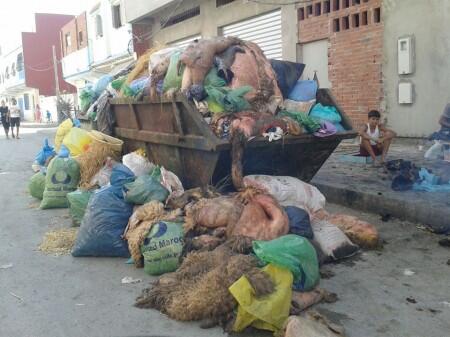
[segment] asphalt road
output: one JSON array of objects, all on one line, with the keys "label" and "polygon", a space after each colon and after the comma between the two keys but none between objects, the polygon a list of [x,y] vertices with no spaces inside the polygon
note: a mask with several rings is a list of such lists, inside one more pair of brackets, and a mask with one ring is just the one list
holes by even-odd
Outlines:
[{"label": "asphalt road", "polygon": [[[91,337],[172,336],[195,337],[224,335],[220,329],[201,330],[196,323],[180,323],[169,319],[154,310],[141,310],[133,307],[134,299],[151,280],[143,271],[126,264],[124,259],[110,258],[74,258],[70,256],[50,256],[40,253],[37,248],[44,234],[51,229],[71,226],[67,210],[39,210],[37,201],[27,194],[27,181],[32,174],[31,167],[33,159],[45,137],[54,135],[54,130],[23,129],[22,140],[7,140],[0,135],[0,266],[12,264],[12,268],[0,269],[0,337]],[[450,258],[450,248],[440,247],[437,243],[439,237],[417,228],[415,224],[397,221],[382,223],[376,215],[358,213],[330,204],[329,210],[357,214],[373,223],[378,227],[385,244],[383,250],[365,252],[350,260],[327,266],[336,276],[321,281],[321,286],[338,294],[339,300],[333,304],[320,304],[317,309],[344,326],[348,337],[445,337],[450,335],[450,266],[446,263]],[[121,284],[121,279],[126,276],[143,279],[142,283],[127,285]],[[260,332],[253,332],[248,335],[263,336]],[[405,275],[405,269],[410,270],[409,276]]]}]

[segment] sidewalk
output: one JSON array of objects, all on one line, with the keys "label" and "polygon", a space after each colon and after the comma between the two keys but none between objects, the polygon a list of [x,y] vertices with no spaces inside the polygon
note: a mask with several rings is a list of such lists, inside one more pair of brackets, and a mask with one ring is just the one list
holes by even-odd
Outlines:
[{"label": "sidewalk", "polygon": [[[450,228],[450,192],[421,192],[411,191],[397,192],[391,189],[391,180],[384,168],[376,168],[369,164],[346,162],[340,160],[340,155],[353,153],[358,151],[359,145],[351,143],[342,143],[319,171],[312,181],[324,194],[329,202],[335,203],[382,215],[390,215],[397,218],[430,226],[436,229],[443,228]],[[429,161],[424,159],[424,154],[428,147],[426,144],[421,150],[418,146],[426,143],[421,140],[413,141],[397,140],[391,147],[387,160],[398,159],[411,160],[418,166],[430,169],[436,174],[446,177],[445,179],[450,180],[450,163],[442,161]]]},{"label": "sidewalk", "polygon": [[22,121],[21,124],[21,128],[54,128],[58,126],[59,125],[55,122],[49,123],[44,123],[28,122]]}]

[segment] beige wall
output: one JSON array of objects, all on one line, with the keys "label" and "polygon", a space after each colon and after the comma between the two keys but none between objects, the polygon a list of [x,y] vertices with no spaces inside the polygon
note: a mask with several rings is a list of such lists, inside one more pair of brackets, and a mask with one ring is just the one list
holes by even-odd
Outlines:
[{"label": "beige wall", "polygon": [[[221,27],[233,23],[281,8],[282,12],[282,29],[283,59],[287,60],[296,61],[297,23],[297,14],[295,5],[279,6],[281,5],[264,5],[238,0],[229,4],[216,8],[216,1],[210,0],[185,1],[173,12],[174,6],[173,4],[154,15],[155,19],[152,31],[157,32],[152,39],[162,43],[166,43],[182,39],[190,36],[199,34],[203,37],[208,37],[217,36]],[[177,14],[196,6],[200,4],[200,15],[175,25],[160,30],[160,18],[166,18],[171,14]],[[128,22],[133,22],[133,17],[129,15],[128,7],[131,7],[130,3],[138,3],[141,1],[133,0],[128,0],[126,5],[127,11],[126,13]],[[286,3],[284,1],[275,1],[274,2]]]},{"label": "beige wall", "polygon": [[[438,120],[446,103],[450,102],[450,0],[384,0],[382,14],[384,22],[384,52],[383,69],[384,93],[388,124],[402,136],[418,137],[427,136],[438,129]],[[410,75],[402,76],[398,75],[397,66],[397,39],[405,35],[413,35],[415,40],[415,72]],[[415,86],[415,96],[413,105],[399,105],[397,93],[398,83],[400,79],[410,80]]]}]

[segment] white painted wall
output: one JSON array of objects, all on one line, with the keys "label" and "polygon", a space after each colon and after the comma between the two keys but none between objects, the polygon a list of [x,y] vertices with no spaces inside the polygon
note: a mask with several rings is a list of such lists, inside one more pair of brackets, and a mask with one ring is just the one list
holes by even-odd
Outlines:
[{"label": "white painted wall", "polygon": [[87,47],[69,54],[62,59],[62,63],[63,73],[64,78],[66,78],[89,70],[89,52]]}]

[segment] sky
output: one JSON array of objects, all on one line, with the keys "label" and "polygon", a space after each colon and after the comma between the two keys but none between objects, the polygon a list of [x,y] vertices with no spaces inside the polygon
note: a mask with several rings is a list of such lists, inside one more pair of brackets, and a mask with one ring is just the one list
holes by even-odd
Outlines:
[{"label": "sky", "polygon": [[22,31],[34,31],[34,13],[49,13],[77,15],[93,7],[99,0],[0,0],[0,46],[4,54],[20,45]]}]

